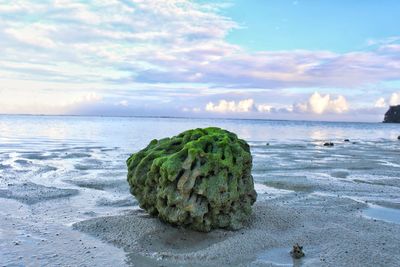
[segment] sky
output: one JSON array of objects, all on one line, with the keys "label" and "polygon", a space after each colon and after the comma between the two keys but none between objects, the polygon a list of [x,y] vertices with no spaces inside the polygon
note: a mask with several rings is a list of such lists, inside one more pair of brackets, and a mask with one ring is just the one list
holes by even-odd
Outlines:
[{"label": "sky", "polygon": [[380,122],[389,106],[400,104],[400,0],[367,0],[359,1],[337,0],[228,0],[224,1],[186,0],[97,0],[67,1],[63,0],[41,1],[0,0],[0,114],[47,114],[121,116],[156,116],[240,118]]}]

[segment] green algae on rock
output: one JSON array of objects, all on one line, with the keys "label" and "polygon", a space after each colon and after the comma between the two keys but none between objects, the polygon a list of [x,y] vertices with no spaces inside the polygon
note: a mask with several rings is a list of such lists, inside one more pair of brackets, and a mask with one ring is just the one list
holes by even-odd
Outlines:
[{"label": "green algae on rock", "polygon": [[248,144],[233,133],[219,128],[211,127],[209,128],[189,130],[174,137],[151,141],[147,147],[132,155],[127,159],[128,173],[127,177],[131,192],[137,199],[140,206],[151,214],[170,224],[190,228],[194,230],[207,232],[215,228],[223,228],[235,230],[243,227],[243,223],[251,213],[251,206],[256,200],[257,195],[254,189],[253,178],[251,174],[252,158]]}]

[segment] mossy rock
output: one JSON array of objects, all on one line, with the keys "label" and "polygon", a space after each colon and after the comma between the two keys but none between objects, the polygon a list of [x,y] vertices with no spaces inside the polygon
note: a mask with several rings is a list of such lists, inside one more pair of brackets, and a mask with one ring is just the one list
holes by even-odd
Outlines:
[{"label": "mossy rock", "polygon": [[131,192],[137,199],[141,208],[164,221],[174,225],[182,226],[199,231],[207,232],[214,228],[239,229],[243,227],[243,223],[251,213],[251,206],[256,200],[257,195],[254,189],[253,178],[251,174],[252,158],[248,144],[233,133],[219,128],[211,127],[210,128],[189,130],[174,137],[151,141],[147,147],[132,155],[127,159],[128,171],[128,180]]}]

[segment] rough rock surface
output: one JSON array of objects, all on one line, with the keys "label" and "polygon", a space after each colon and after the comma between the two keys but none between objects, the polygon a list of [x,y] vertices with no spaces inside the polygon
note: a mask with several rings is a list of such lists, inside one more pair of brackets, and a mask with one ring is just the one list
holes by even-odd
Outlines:
[{"label": "rough rock surface", "polygon": [[391,106],[387,112],[385,114],[384,121],[382,122],[389,123],[400,123],[400,105],[396,105],[398,106]]},{"label": "rough rock surface", "polygon": [[251,206],[255,202],[257,195],[254,189],[253,178],[251,174],[252,158],[248,144],[244,140],[238,139],[236,135],[228,131],[213,127],[211,128],[188,130],[174,137],[151,141],[146,148],[130,156],[127,161],[128,169],[128,180],[132,193],[137,199],[141,208],[171,224],[207,232],[215,228],[240,229],[245,221],[251,213]]}]

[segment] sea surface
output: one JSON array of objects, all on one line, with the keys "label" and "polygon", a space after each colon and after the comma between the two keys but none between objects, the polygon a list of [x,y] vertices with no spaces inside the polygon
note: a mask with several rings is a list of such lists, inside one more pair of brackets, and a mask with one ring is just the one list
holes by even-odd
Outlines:
[{"label": "sea surface", "polygon": [[[192,128],[215,126],[234,132],[250,144],[253,157],[253,174],[258,192],[270,198],[285,194],[304,194],[335,195],[366,203],[370,206],[363,211],[365,217],[400,224],[400,140],[396,140],[400,133],[400,125],[376,123],[323,122],[251,120],[120,117],[42,116],[14,116],[0,115],[0,264],[6,266],[103,265],[112,264],[116,266],[126,264],[124,252],[116,247],[99,241],[73,229],[73,223],[100,216],[120,214],[139,207],[130,193],[126,179],[126,160],[130,154],[146,146],[151,140],[175,135]],[[335,143],[332,147],[323,146],[325,142]]]}]

